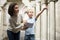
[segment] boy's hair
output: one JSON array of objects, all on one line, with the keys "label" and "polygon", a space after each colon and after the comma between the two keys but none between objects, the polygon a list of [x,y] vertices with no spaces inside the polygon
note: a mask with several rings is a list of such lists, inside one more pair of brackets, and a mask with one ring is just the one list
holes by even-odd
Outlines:
[{"label": "boy's hair", "polygon": [[11,3],[9,6],[8,10],[8,14],[11,16],[15,15],[12,13],[14,13],[14,9],[15,5],[19,5],[16,3]]},{"label": "boy's hair", "polygon": [[24,12],[28,14],[28,11],[31,10],[34,12],[34,8],[32,7],[30,8],[26,8],[28,9]]}]

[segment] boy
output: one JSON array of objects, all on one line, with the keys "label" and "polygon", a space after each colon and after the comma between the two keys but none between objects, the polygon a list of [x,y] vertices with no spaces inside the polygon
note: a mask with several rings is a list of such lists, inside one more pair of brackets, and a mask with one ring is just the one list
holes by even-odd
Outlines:
[{"label": "boy", "polygon": [[[44,8],[36,17],[33,17],[33,15],[34,11],[32,9],[28,9],[27,13],[28,17],[29,18],[25,20],[26,24],[26,25],[28,25],[28,27],[25,31],[25,40],[35,40],[35,35],[34,30],[34,23],[35,23],[37,19],[45,9],[46,9],[48,8]],[[33,26],[31,28],[30,25],[27,24],[28,23],[33,24]]]}]

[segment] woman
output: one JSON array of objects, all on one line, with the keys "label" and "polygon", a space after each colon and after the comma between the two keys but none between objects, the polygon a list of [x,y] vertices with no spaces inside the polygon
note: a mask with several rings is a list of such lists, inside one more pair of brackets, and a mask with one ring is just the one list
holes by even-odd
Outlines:
[{"label": "woman", "polygon": [[23,25],[22,23],[21,25],[22,19],[21,15],[18,15],[19,11],[19,8],[17,3],[11,3],[8,9],[8,13],[10,16],[9,21],[9,25],[7,31],[7,33],[9,40],[20,40],[20,29]]}]

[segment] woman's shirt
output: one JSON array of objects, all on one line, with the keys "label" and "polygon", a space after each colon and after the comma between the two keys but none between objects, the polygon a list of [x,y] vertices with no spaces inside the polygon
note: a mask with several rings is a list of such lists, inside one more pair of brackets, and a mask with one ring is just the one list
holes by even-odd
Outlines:
[{"label": "woman's shirt", "polygon": [[20,22],[22,21],[22,16],[20,15],[16,16],[14,16],[9,18],[9,22],[8,29],[9,30],[15,33],[16,33],[20,31],[20,28],[24,25]]}]

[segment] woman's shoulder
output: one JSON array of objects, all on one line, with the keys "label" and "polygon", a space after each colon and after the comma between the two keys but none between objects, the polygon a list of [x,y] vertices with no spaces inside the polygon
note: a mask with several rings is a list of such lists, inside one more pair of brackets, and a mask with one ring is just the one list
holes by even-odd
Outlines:
[{"label": "woman's shoulder", "polygon": [[18,14],[18,18],[23,19],[23,18],[22,14]]},{"label": "woman's shoulder", "polygon": [[18,14],[18,17],[22,17],[22,14]]},{"label": "woman's shoulder", "polygon": [[12,21],[13,18],[11,16],[7,19],[10,21]]}]

